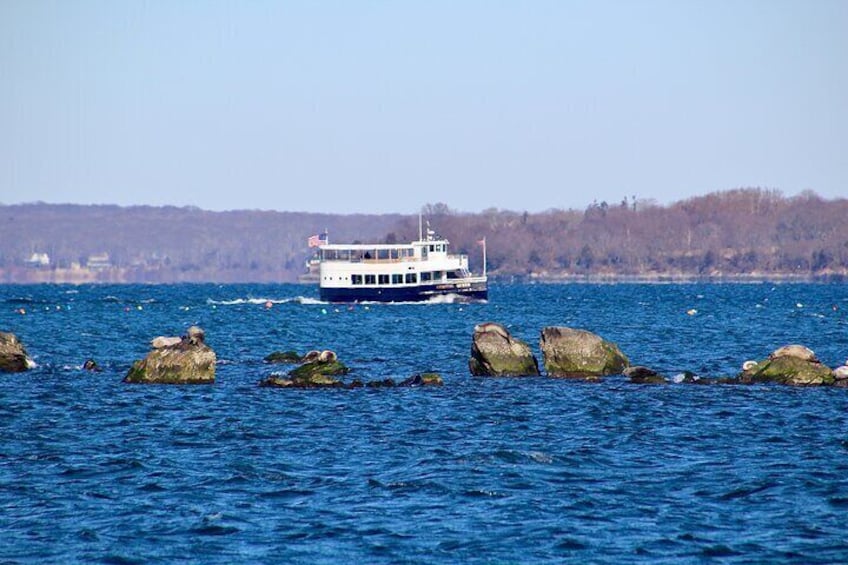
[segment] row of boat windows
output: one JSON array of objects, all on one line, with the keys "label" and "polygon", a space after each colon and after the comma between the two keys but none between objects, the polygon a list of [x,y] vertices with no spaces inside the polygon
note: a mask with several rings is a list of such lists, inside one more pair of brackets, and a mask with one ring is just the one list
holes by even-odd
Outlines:
[{"label": "row of boat windows", "polygon": [[[413,284],[431,282],[441,282],[446,279],[449,281],[459,279],[470,276],[467,270],[462,269],[453,271],[439,271],[415,273],[377,274],[351,274],[350,279],[351,285],[382,285]],[[347,280],[347,277],[338,277],[339,281]],[[332,276],[323,278],[330,281],[334,280]]]},{"label": "row of boat windows", "polygon": [[[351,285],[371,285],[378,284],[382,285],[395,284],[414,284],[419,282],[418,277],[418,273],[408,273],[404,274],[382,274],[378,275],[370,274],[355,274],[351,275]],[[420,282],[441,281],[445,273],[440,272],[422,272],[420,275]]]}]

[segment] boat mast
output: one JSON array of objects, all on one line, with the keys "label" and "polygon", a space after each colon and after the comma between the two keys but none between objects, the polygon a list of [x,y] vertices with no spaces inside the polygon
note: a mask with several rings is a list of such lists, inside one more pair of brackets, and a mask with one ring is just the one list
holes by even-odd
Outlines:
[{"label": "boat mast", "polygon": [[419,241],[423,241],[423,232],[422,215],[423,214],[419,213]]},{"label": "boat mast", "polygon": [[487,268],[487,257],[486,244],[486,240],[485,235],[482,240],[483,252],[483,277],[486,278]]}]

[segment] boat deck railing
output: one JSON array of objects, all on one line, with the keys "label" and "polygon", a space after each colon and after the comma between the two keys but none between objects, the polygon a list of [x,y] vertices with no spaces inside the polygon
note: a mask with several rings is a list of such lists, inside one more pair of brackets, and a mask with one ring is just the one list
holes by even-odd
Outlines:
[{"label": "boat deck railing", "polygon": [[398,258],[393,257],[385,258],[361,257],[363,256],[344,258],[327,258],[321,260],[325,263],[354,263],[377,264],[415,263],[435,262],[439,260],[450,259],[457,259],[461,262],[467,261],[468,256],[464,254],[460,255],[455,255],[438,257],[434,259],[417,257],[413,256]]}]

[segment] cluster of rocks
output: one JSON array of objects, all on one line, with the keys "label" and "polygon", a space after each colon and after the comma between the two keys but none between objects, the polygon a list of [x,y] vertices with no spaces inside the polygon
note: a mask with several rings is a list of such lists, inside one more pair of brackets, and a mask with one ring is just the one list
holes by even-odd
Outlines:
[{"label": "cluster of rocks", "polygon": [[[832,369],[821,363],[810,349],[800,345],[790,345],[779,348],[762,361],[746,361],[740,373],[733,377],[705,378],[686,372],[668,378],[647,367],[632,364],[616,344],[585,330],[563,327],[546,327],[541,332],[539,344],[545,372],[549,377],[572,378],[591,381],[598,380],[605,375],[622,374],[635,384],[738,384],[771,383],[799,386],[833,386],[848,387],[848,364]],[[492,322],[475,325],[468,368],[473,376],[540,376],[538,361],[527,343],[513,337],[503,325]]]},{"label": "cluster of rocks", "polygon": [[[551,377],[574,378],[593,380],[606,375],[622,373],[630,364],[629,360],[615,344],[585,330],[562,327],[547,327],[542,330],[539,343],[546,374]],[[541,375],[536,357],[527,343],[513,337],[503,325],[491,321],[474,327],[469,367],[471,374],[477,376],[530,376]]]},{"label": "cluster of rocks", "polygon": [[441,386],[443,382],[441,376],[436,373],[425,373],[417,374],[398,382],[391,378],[375,381],[364,382],[357,380],[347,383],[335,377],[346,375],[350,371],[348,367],[340,361],[335,353],[329,350],[319,351],[315,350],[301,356],[296,351],[274,352],[266,357],[265,361],[269,363],[292,363],[300,365],[284,375],[274,374],[260,382],[260,386],[267,387],[290,388],[381,388],[402,387]]},{"label": "cluster of rocks", "polygon": [[[738,384],[771,383],[798,386],[829,386],[848,387],[848,364],[832,369],[821,363],[810,349],[801,345],[787,345],[776,350],[763,360],[745,362],[740,373],[733,377],[702,378],[688,372],[668,378],[647,367],[632,364],[617,345],[586,330],[553,326],[542,329],[539,342],[544,372],[548,377],[596,381],[604,376],[622,374],[635,384]],[[205,342],[205,332],[193,325],[183,337],[160,336],[151,341],[151,350],[144,359],[135,361],[124,379],[125,383],[209,384],[215,381],[216,354]],[[315,351],[302,355],[294,351],[275,352],[265,358],[266,363],[297,364],[291,371],[273,374],[260,382],[260,386],[284,388],[371,388],[441,386],[444,380],[436,373],[419,373],[398,382],[390,378],[367,382],[357,380],[347,383],[340,378],[351,371],[331,350]],[[515,337],[500,323],[488,322],[474,326],[468,370],[475,376],[538,376],[542,374],[536,357],[528,344]],[[36,365],[13,333],[0,332],[0,372],[23,372]],[[96,362],[89,358],[82,367],[89,371],[101,371]]]}]

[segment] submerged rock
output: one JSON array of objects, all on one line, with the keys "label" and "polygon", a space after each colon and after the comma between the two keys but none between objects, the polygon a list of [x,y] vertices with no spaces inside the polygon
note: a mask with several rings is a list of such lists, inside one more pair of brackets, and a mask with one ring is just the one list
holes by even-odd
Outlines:
[{"label": "submerged rock", "polygon": [[372,388],[393,388],[397,386],[394,380],[390,378],[386,378],[386,379],[375,381],[366,382],[365,387]]},{"label": "submerged rock", "polygon": [[472,339],[471,356],[469,362],[469,368],[472,375],[479,376],[518,376],[539,375],[538,361],[526,343],[511,336],[504,326],[491,322],[476,325]]},{"label": "submerged rock", "polygon": [[634,366],[624,369],[623,375],[630,379],[629,383],[638,384],[667,384],[668,382],[665,378],[653,370],[643,366]]},{"label": "submerged rock", "polygon": [[125,383],[172,384],[214,384],[215,376],[216,353],[205,344],[205,332],[194,325],[178,343],[153,349],[143,360],[136,361],[124,379]]},{"label": "submerged rock", "polygon": [[263,359],[267,363],[293,364],[301,362],[303,358],[295,351],[277,351],[270,354]]},{"label": "submerged rock", "polygon": [[426,372],[424,373],[416,374],[398,383],[398,387],[438,386],[443,386],[443,379],[438,373]]},{"label": "submerged rock", "polygon": [[740,383],[764,383],[769,382],[797,386],[818,386],[835,384],[836,378],[832,370],[818,361],[813,352],[804,346],[796,345],[782,347],[773,352],[767,359],[756,363],[747,370],[743,370],[737,378]]},{"label": "submerged rock", "polygon": [[28,355],[24,347],[15,334],[6,332],[0,332],[0,372],[23,372],[35,367],[35,364]]},{"label": "submerged rock", "polygon": [[545,370],[550,377],[595,377],[620,373],[630,365],[628,358],[623,354],[616,344],[605,340],[599,336],[585,330],[562,327],[546,327],[541,331],[540,344]]}]

